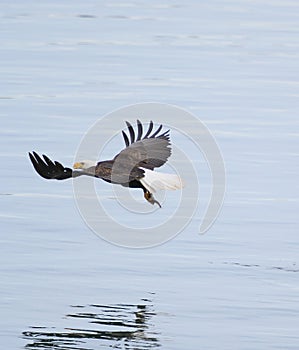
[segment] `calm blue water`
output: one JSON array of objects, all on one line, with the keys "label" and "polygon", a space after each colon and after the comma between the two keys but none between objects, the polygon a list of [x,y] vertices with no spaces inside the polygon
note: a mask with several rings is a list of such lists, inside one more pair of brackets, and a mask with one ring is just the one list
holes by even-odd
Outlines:
[{"label": "calm blue water", "polygon": [[[42,1],[3,1],[1,8],[0,86],[1,122],[0,155],[1,159],[0,206],[1,223],[0,288],[1,311],[0,328],[1,346],[6,349],[49,349],[97,349],[101,348],[138,349],[158,348],[167,349],[298,349],[299,301],[298,174],[299,170],[298,75],[299,44],[298,39],[299,5],[297,1],[180,1]],[[176,239],[153,249],[133,250],[116,247],[100,239],[86,227],[76,207],[71,182],[47,182],[36,176],[28,160],[27,152],[33,150],[45,153],[69,166],[83,134],[100,116],[124,105],[148,101],[176,104],[194,113],[211,129],[222,151],[227,171],[227,194],[220,217],[209,232],[201,237],[197,234],[201,211]],[[202,176],[202,188],[209,188],[208,177]],[[99,182],[98,189],[105,197],[106,185]],[[199,156],[191,150],[190,157],[196,165]],[[107,205],[112,209],[115,201],[107,196]],[[152,116],[158,123],[160,116]]]}]

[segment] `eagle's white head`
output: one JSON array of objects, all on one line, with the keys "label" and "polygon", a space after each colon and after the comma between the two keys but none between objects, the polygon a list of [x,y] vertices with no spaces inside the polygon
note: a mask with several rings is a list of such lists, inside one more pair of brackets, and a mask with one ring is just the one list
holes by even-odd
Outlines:
[{"label": "eagle's white head", "polygon": [[78,162],[74,163],[73,168],[76,169],[80,169],[84,170],[88,169],[92,167],[95,167],[97,163],[91,160],[85,160]]}]

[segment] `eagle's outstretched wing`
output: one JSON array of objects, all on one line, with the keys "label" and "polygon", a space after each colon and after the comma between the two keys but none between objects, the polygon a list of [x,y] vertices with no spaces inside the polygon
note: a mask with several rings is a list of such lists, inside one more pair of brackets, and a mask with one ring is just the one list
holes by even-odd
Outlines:
[{"label": "eagle's outstretched wing", "polygon": [[73,176],[73,170],[70,168],[65,167],[60,163],[56,161],[54,161],[54,162],[45,155],[43,155],[43,159],[35,152],[34,151],[31,153],[29,153],[29,157],[34,168],[38,174],[42,177],[46,179],[53,179],[62,180],[70,178]]},{"label": "eagle's outstretched wing", "polygon": [[171,154],[169,130],[162,133],[160,133],[163,126],[161,125],[153,132],[153,123],[151,120],[144,136],[143,133],[143,127],[141,122],[137,119],[137,135],[135,139],[135,130],[130,123],[126,122],[128,128],[130,139],[124,131],[122,131],[123,136],[126,146],[114,159],[118,163],[120,167],[129,168],[140,167],[152,170],[157,167],[159,167],[166,163]]},{"label": "eagle's outstretched wing", "polygon": [[43,154],[41,158],[34,150],[31,154],[29,151],[29,157],[34,168],[39,175],[45,179],[49,179],[64,180],[69,178],[76,177],[84,175],[95,177],[94,169],[90,169],[90,171],[77,171],[67,167],[65,167],[57,161],[53,161],[48,157]]}]

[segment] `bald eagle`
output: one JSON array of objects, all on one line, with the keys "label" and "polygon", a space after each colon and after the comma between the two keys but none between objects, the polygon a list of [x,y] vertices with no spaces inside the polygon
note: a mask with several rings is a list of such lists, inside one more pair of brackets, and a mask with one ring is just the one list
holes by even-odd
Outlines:
[{"label": "bald eagle", "polygon": [[144,198],[153,205],[156,204],[161,208],[160,203],[154,198],[153,194],[158,190],[174,190],[182,188],[182,181],[180,177],[174,174],[159,173],[153,170],[166,163],[171,154],[169,130],[165,131],[161,133],[163,126],[161,125],[153,131],[154,125],[151,120],[144,135],[144,128],[141,122],[137,119],[137,137],[132,125],[126,121],[129,135],[124,130],[122,133],[125,144],[125,148],[111,160],[102,161],[95,163],[91,161],[83,161],[77,162],[73,165],[73,169],[65,167],[58,161],[53,161],[45,155],[39,156],[35,151],[29,152],[29,157],[34,168],[41,177],[48,179],[64,180],[69,178],[73,178],[84,175],[99,178],[107,182],[120,185],[131,188],[141,188],[144,194]]}]

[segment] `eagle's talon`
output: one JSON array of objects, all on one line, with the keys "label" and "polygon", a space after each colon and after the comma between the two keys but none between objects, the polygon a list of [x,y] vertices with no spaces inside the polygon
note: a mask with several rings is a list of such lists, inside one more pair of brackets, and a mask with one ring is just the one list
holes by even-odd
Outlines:
[{"label": "eagle's talon", "polygon": [[161,208],[162,208],[159,202],[154,198],[153,194],[148,191],[145,191],[144,193],[144,197],[147,201],[153,205],[156,204]]}]

